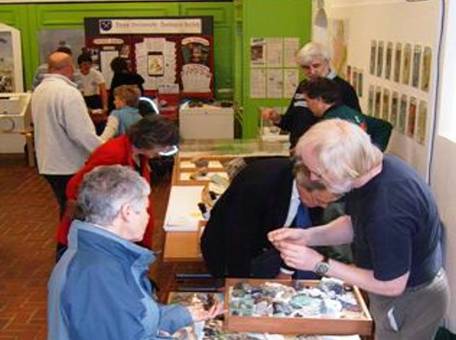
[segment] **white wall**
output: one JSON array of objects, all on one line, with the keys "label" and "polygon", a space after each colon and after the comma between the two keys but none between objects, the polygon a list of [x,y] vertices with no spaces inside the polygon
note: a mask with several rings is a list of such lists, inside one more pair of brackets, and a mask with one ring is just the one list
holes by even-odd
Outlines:
[{"label": "white wall", "polygon": [[[395,151],[402,152],[409,156],[409,162],[422,172],[430,165],[429,180],[439,208],[440,213],[446,227],[446,267],[452,291],[452,296],[456,296],[456,170],[456,23],[456,0],[445,0],[445,30],[441,60],[437,60],[438,39],[440,32],[439,26],[442,7],[442,0],[426,0],[419,2],[408,2],[404,0],[326,0],[326,11],[329,17],[349,20],[349,33],[348,64],[365,63],[364,75],[368,75],[369,49],[371,39],[396,42],[400,41],[432,46],[433,50],[433,58],[436,62],[432,78],[431,87],[436,93],[430,93],[429,104],[430,109],[436,104],[435,118],[436,132],[433,140],[434,146],[428,143],[429,150],[412,150],[409,140],[399,141]],[[445,322],[450,331],[456,334],[456,299],[452,299]],[[368,91],[369,75],[364,83],[364,94]],[[362,101],[363,107],[367,106],[367,95]],[[434,129],[433,124],[429,124],[429,129]],[[441,63],[437,73],[437,62]],[[384,87],[391,86],[386,81]],[[395,133],[396,143],[398,137]]]},{"label": "white wall", "polygon": [[[442,219],[445,223],[447,235],[446,242],[446,268],[454,298],[456,290],[456,270],[455,266],[456,256],[456,162],[456,65],[456,34],[456,1],[446,1],[445,31],[440,69],[440,76],[438,96],[438,107],[437,130],[431,166],[431,186],[436,197]],[[452,299],[446,325],[452,332],[456,333],[456,299]]]},{"label": "white wall", "polygon": [[[434,101],[435,75],[437,66],[436,53],[440,28],[440,0],[429,0],[418,2],[408,2],[404,0],[325,0],[326,12],[330,20],[334,19],[345,20],[348,32],[347,49],[347,64],[363,70],[363,95],[360,100],[363,111],[367,113],[369,85],[390,90],[390,103],[393,91],[397,91],[399,95],[406,94],[408,99],[412,96],[416,98],[418,102],[423,99],[428,105],[426,141],[424,145],[417,143],[415,139],[393,130],[389,151],[397,155],[411,164],[428,180],[428,168],[430,153],[430,138],[433,128]],[[370,46],[372,40],[385,42],[383,69],[385,69],[385,54],[387,42],[392,42],[393,46],[397,43],[402,43],[402,55],[404,51],[405,42],[411,44],[412,48],[417,44],[423,48],[427,46],[431,47],[433,52],[430,91],[426,92],[414,87],[373,75],[369,74],[370,54]],[[402,66],[405,60],[402,56]]]}]

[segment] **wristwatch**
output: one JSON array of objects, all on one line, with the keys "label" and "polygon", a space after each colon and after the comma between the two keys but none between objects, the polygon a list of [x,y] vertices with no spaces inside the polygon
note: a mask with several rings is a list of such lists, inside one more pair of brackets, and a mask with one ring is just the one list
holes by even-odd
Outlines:
[{"label": "wristwatch", "polygon": [[329,257],[326,255],[324,255],[324,257],[322,261],[317,263],[315,266],[314,271],[317,274],[321,276],[325,276],[326,275],[330,268],[329,261]]}]

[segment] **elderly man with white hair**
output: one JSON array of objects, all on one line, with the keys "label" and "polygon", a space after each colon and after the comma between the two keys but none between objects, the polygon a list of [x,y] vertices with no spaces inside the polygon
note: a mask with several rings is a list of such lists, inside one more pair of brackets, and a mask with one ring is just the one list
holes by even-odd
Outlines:
[{"label": "elderly man with white hair", "polygon": [[222,311],[221,303],[215,305],[208,311],[198,307],[185,307],[178,305],[161,305],[155,301],[147,272],[155,257],[151,251],[134,243],[142,239],[149,217],[147,210],[150,190],[149,184],[135,170],[119,165],[98,167],[86,174],[78,195],[78,203],[80,219],[73,222],[70,234],[68,249],[54,268],[49,282],[48,307],[48,340],[91,339],[104,340],[155,339],[172,334],[180,328],[214,316]]},{"label": "elderly man with white hair", "polygon": [[[301,168],[301,182],[311,190],[317,188],[313,193],[315,200],[323,205],[345,194],[346,214],[326,225],[307,229],[280,229],[269,233],[268,238],[280,252],[285,264],[303,270],[312,270],[318,274],[338,278],[350,284],[356,285],[369,293],[370,309],[376,323],[375,334],[377,339],[432,339],[446,311],[449,298],[448,283],[443,267],[442,244],[442,227],[437,207],[429,187],[411,167],[396,157],[382,154],[380,150],[372,144],[367,133],[355,124],[337,119],[333,119],[317,123],[300,139],[296,148],[296,156],[300,158]],[[354,254],[354,266],[344,264],[321,255],[310,247],[322,245],[335,245],[351,243]]]},{"label": "elderly man with white hair", "polygon": [[262,114],[263,118],[271,120],[276,125],[286,131],[290,132],[290,140],[291,148],[294,148],[300,136],[319,120],[314,117],[308,108],[301,88],[306,84],[307,80],[311,80],[319,77],[323,77],[334,80],[338,85],[342,103],[355,110],[361,112],[358,98],[354,89],[350,84],[338,76],[335,72],[330,69],[330,59],[328,50],[321,44],[314,42],[309,42],[298,52],[296,58],[297,64],[301,67],[306,78],[299,84],[290,104],[286,112],[283,116],[273,109],[269,108],[263,109]]}]

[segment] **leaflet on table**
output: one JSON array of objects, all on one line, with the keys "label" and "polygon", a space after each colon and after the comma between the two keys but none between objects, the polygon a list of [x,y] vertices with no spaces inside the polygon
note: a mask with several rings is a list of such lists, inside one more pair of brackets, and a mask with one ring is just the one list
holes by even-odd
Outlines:
[{"label": "leaflet on table", "polygon": [[198,207],[198,203],[202,200],[202,191],[205,186],[172,186],[171,188],[165,220],[164,226],[164,230],[168,232],[177,231],[197,231],[199,222],[204,219]]}]

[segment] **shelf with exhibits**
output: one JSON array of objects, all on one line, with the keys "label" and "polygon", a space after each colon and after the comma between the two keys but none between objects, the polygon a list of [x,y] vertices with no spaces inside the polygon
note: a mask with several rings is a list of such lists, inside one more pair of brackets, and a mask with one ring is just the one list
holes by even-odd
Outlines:
[{"label": "shelf with exhibits", "polygon": [[[355,335],[347,336],[331,336],[323,335],[319,336],[293,335],[284,335],[265,333],[260,333],[234,332],[226,330],[224,326],[224,316],[222,315],[214,319],[203,322],[199,322],[191,326],[182,329],[172,335],[172,339],[199,340],[215,340],[219,339],[230,340],[317,340],[360,340],[359,336]],[[167,301],[169,304],[176,303],[186,306],[200,306],[208,310],[218,301],[224,301],[224,292],[170,292]]]},{"label": "shelf with exhibits", "polygon": [[236,279],[227,279],[225,285],[225,304],[228,311],[225,320],[225,326],[228,331],[288,334],[323,334],[344,335],[353,334],[370,335],[372,331],[372,319],[358,288],[345,285],[339,280],[332,279],[292,281],[284,280]]}]

